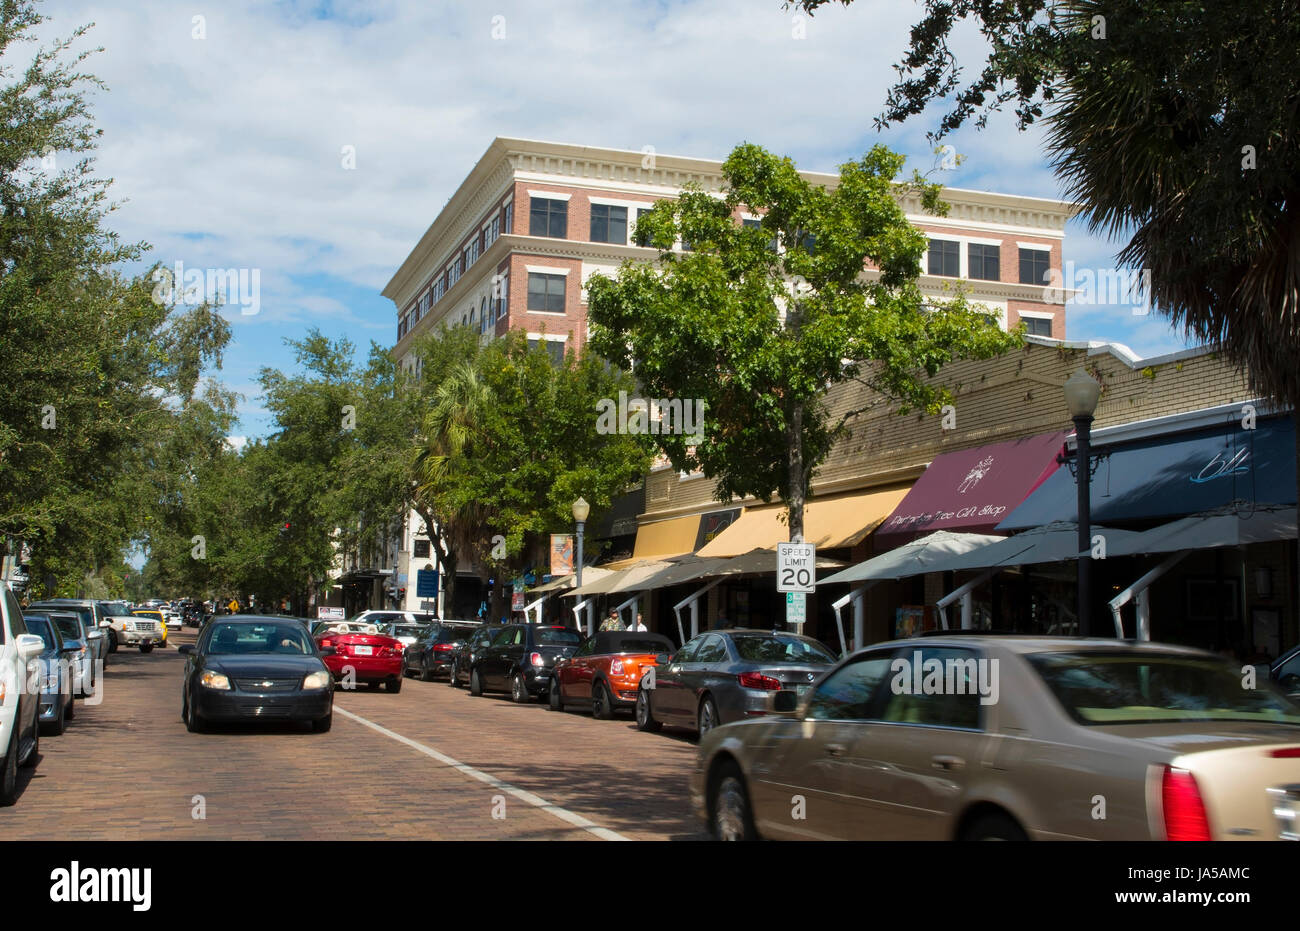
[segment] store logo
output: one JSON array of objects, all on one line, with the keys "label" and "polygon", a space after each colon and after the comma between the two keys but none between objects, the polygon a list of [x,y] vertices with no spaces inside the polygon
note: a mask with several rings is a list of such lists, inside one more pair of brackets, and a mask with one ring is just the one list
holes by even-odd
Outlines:
[{"label": "store logo", "polygon": [[1206,483],[1220,477],[1242,473],[1250,472],[1250,466],[1247,461],[1249,457],[1249,450],[1244,448],[1235,453],[1231,459],[1226,460],[1222,459],[1222,453],[1216,454],[1198,474],[1190,479],[1193,483]]},{"label": "store logo", "polygon": [[994,457],[989,456],[976,464],[970,471],[963,482],[959,487],[959,493],[964,494],[980,482],[989,472],[994,461]]},{"label": "store logo", "polygon": [[51,880],[50,899],[54,902],[131,902],[134,911],[148,911],[151,906],[151,868],[83,868],[74,859],[68,868],[57,868],[50,873]]}]

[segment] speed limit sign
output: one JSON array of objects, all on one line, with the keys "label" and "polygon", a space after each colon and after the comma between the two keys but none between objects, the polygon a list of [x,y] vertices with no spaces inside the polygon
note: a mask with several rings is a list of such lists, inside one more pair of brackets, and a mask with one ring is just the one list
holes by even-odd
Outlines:
[{"label": "speed limit sign", "polygon": [[777,587],[778,592],[796,592],[811,593],[815,591],[815,545],[806,543],[777,543],[778,576]]}]

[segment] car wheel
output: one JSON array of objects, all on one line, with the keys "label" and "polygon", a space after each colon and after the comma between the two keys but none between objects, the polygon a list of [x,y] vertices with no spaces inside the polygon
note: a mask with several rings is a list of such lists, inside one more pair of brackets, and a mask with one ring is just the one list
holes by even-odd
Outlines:
[{"label": "car wheel", "polygon": [[399,676],[398,677],[390,678],[386,683],[386,690],[391,693],[400,693],[403,682],[403,677]]},{"label": "car wheel", "polygon": [[321,733],[328,732],[331,728],[332,724],[332,710],[331,713],[323,718],[315,720],[311,722],[311,728],[314,733]]},{"label": "car wheel", "polygon": [[1022,828],[1010,817],[1000,813],[989,813],[978,817],[963,831],[961,839],[965,841],[1026,841],[1028,838]]},{"label": "car wheel", "polygon": [[65,730],[65,708],[61,700],[57,704],[57,709],[56,718],[47,725],[41,725],[49,736],[59,736],[63,734]]},{"label": "car wheel", "polygon": [[554,678],[548,696],[548,706],[551,711],[559,712],[564,710],[564,706],[561,688],[558,678]]},{"label": "car wheel", "polygon": [[511,700],[517,703],[526,703],[531,699],[522,675],[517,672],[511,681]]},{"label": "car wheel", "polygon": [[109,653],[116,653],[118,649],[118,641],[116,633],[111,627],[109,630]]},{"label": "car wheel", "polygon": [[483,692],[482,682],[478,669],[471,670],[469,689],[471,695],[476,696],[481,696]]},{"label": "car wheel", "polygon": [[139,649],[142,654],[146,654],[152,652],[153,648],[154,648],[152,644],[142,644]]},{"label": "car wheel", "polygon": [[710,697],[706,697],[701,704],[697,718],[697,728],[700,739],[719,724],[718,713],[714,700]]},{"label": "car wheel", "polygon": [[76,702],[74,697],[74,700],[67,702],[64,718],[69,721],[75,717]]},{"label": "car wheel", "polygon": [[637,697],[635,713],[637,728],[642,731],[651,732],[658,732],[662,727],[661,723],[654,719],[651,706],[651,701],[647,690],[639,689]]},{"label": "car wheel", "polygon": [[609,720],[613,715],[613,709],[608,688],[603,682],[598,682],[593,690],[592,705],[592,714],[594,718],[601,720]]},{"label": "car wheel", "polygon": [[4,756],[0,761],[0,806],[12,806],[17,799],[17,758],[18,746],[17,735],[19,728],[16,720],[9,744]]},{"label": "car wheel", "polygon": [[185,707],[186,720],[185,721],[187,730],[192,733],[202,733],[204,730],[204,722],[194,707],[187,701]]},{"label": "car wheel", "polygon": [[454,661],[449,670],[449,686],[456,689],[460,688],[460,684],[458,676],[458,666]]},{"label": "car wheel", "polygon": [[709,799],[710,827],[715,839],[722,841],[752,841],[758,839],[749,798],[742,773],[736,764],[729,762],[722,767],[712,785]]},{"label": "car wheel", "polygon": [[426,682],[432,681],[435,675],[426,660],[421,663],[420,680]]},{"label": "car wheel", "polygon": [[382,683],[380,680],[373,680],[366,683],[368,691],[377,691]]},{"label": "car wheel", "polygon": [[22,762],[22,767],[29,768],[35,766],[39,753],[39,745],[41,734],[41,730],[38,716],[33,723],[33,742],[27,756]]}]

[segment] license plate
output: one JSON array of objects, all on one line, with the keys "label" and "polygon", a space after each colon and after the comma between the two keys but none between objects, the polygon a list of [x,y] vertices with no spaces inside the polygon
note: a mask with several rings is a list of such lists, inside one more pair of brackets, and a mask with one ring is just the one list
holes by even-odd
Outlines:
[{"label": "license plate", "polygon": [[359,645],[354,648],[353,652],[357,655],[361,655],[368,656],[373,654],[373,647],[369,646],[363,646]]},{"label": "license plate", "polygon": [[796,688],[796,696],[801,699],[811,690],[812,686],[810,685],[798,685]]}]

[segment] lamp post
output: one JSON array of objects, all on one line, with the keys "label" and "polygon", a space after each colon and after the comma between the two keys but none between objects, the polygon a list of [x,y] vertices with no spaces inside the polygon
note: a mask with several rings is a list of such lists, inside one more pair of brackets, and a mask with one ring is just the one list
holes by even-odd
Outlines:
[{"label": "lamp post", "polygon": [[1090,636],[1092,573],[1090,509],[1090,483],[1092,475],[1090,441],[1090,429],[1103,386],[1080,368],[1065,382],[1064,389],[1067,405],[1076,431],[1076,450],[1077,518],[1079,554],[1077,570],[1079,636],[1084,637]]},{"label": "lamp post", "polygon": [[575,588],[581,588],[582,584],[583,549],[583,538],[586,521],[591,508],[584,498],[580,497],[572,503],[572,513],[576,523],[575,583]]}]

